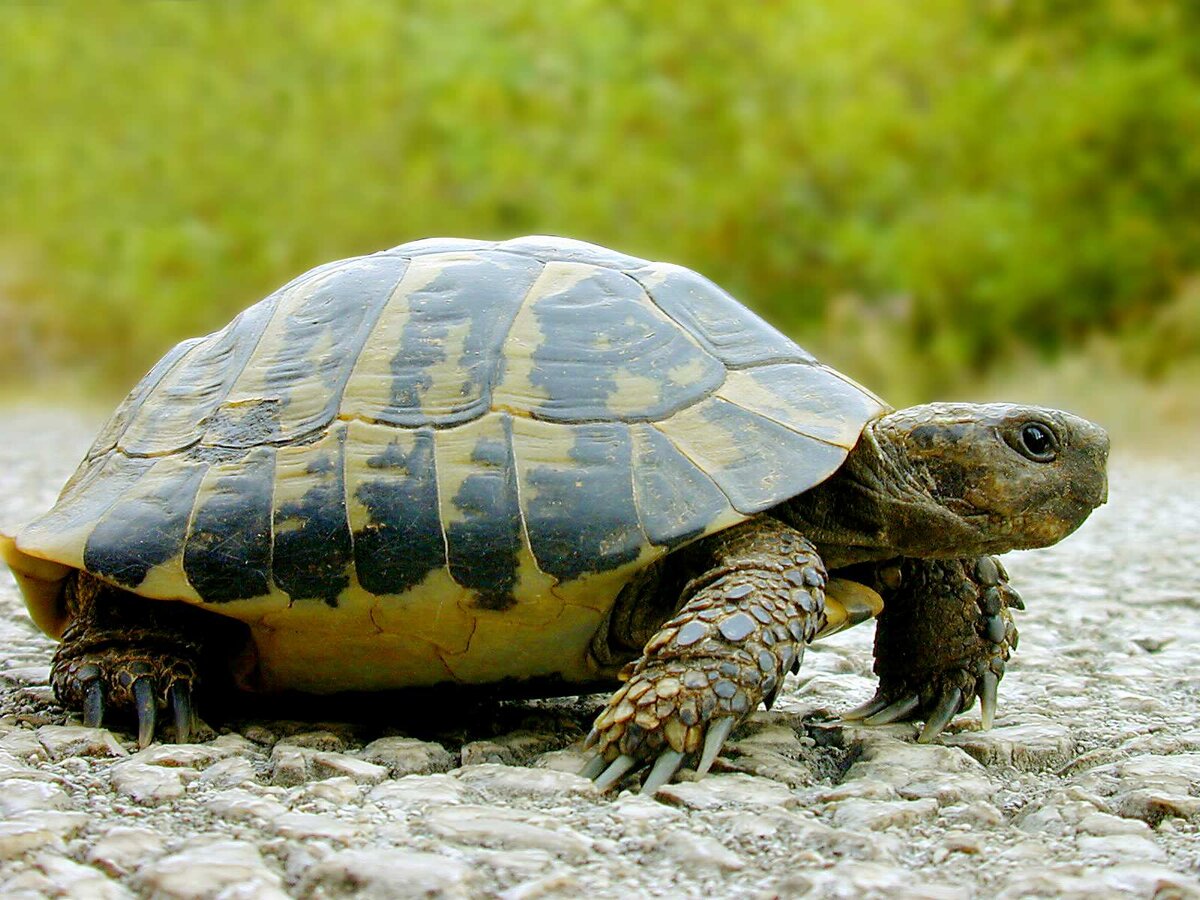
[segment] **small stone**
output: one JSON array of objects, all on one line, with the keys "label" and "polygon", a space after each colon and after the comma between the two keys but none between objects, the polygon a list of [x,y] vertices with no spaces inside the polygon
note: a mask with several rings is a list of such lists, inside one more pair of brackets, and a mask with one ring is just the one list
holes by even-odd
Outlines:
[{"label": "small stone", "polygon": [[930,798],[908,801],[876,801],[852,798],[833,804],[833,823],[839,827],[875,831],[896,827],[905,827],[931,820],[937,816],[938,803]]},{"label": "small stone", "polygon": [[361,900],[404,900],[433,897],[455,900],[475,896],[474,874],[469,866],[460,861],[433,853],[375,848],[368,850],[353,849],[340,851],[312,866],[304,875],[297,892],[301,898],[318,898],[352,896]]},{"label": "small stone", "polygon": [[964,825],[980,829],[1001,827],[1004,823],[1005,818],[999,809],[989,802],[983,801],[975,801],[968,803],[948,806],[943,809],[941,815],[947,822]]},{"label": "small stone", "polygon": [[1152,897],[1158,900],[1196,900],[1200,897],[1200,880],[1164,867],[1145,862],[1133,862],[1109,866],[1102,870],[1100,876],[1106,886],[1124,896],[1137,897]]},{"label": "small stone", "polygon": [[205,804],[210,813],[225,819],[246,821],[269,822],[286,813],[288,809],[275,800],[241,789],[230,789],[213,794],[205,799]]},{"label": "small stone", "polygon": [[368,794],[367,801],[385,809],[404,811],[430,805],[442,806],[461,803],[470,792],[457,778],[443,774],[422,776],[412,775],[384,783],[376,787]]},{"label": "small stone", "polygon": [[161,854],[165,846],[165,838],[157,832],[146,828],[115,826],[96,839],[89,848],[86,857],[87,861],[103,869],[111,875],[118,877],[130,874],[146,861]]},{"label": "small stone", "polygon": [[558,830],[553,819],[533,813],[496,807],[474,806],[463,805],[430,811],[425,822],[436,835],[459,843],[508,850],[539,850],[579,862],[588,855],[592,844],[589,840],[571,831]]},{"label": "small stone", "polygon": [[205,769],[197,780],[201,783],[220,788],[233,787],[238,785],[256,781],[256,773],[254,767],[250,761],[240,756],[232,756],[217,762]]},{"label": "small stone", "polygon": [[279,743],[273,748],[270,761],[271,780],[274,785],[293,786],[305,783],[310,778],[313,751],[300,747]]},{"label": "small stone", "polygon": [[37,810],[20,813],[0,821],[0,860],[15,858],[32,849],[49,846],[60,846],[63,841],[75,835],[90,823],[90,816],[84,813]]},{"label": "small stone", "polygon": [[1070,730],[1064,726],[1051,723],[1033,723],[1023,725],[994,728],[986,732],[962,732],[942,736],[943,743],[948,746],[960,748],[985,765],[992,767],[1010,765],[1020,770],[1033,771],[1058,768],[1071,759],[1075,752],[1075,742]]},{"label": "small stone", "polygon": [[796,804],[797,798],[786,785],[763,778],[739,773],[706,779],[696,782],[684,782],[665,785],[655,794],[659,800],[676,805],[698,810],[715,810],[729,806],[758,807],[787,806]]},{"label": "small stone", "polygon": [[715,840],[686,830],[670,830],[656,841],[656,850],[669,860],[671,864],[692,872],[700,871],[721,872],[735,871],[745,867],[745,862],[734,852]]},{"label": "small stone", "polygon": [[144,805],[153,806],[164,804],[183,796],[185,792],[184,782],[180,770],[148,765],[130,760],[114,766],[111,772],[112,785],[116,791]]},{"label": "small stone", "polygon": [[352,824],[327,815],[299,812],[289,812],[271,819],[271,828],[283,837],[295,840],[330,840],[350,845],[359,834],[359,829]]},{"label": "small stone", "polygon": [[484,793],[506,798],[534,797],[548,799],[569,796],[582,796],[595,794],[595,789],[591,781],[576,774],[549,770],[491,764],[460,768],[454,775],[463,783]]},{"label": "small stone", "polygon": [[360,784],[377,784],[385,780],[389,774],[388,768],[341,753],[327,752],[318,752],[311,756],[310,763],[313,774],[318,778],[337,777],[347,777]]},{"label": "small stone", "polygon": [[456,766],[454,757],[440,744],[399,736],[379,738],[367,745],[358,755],[363,759],[386,767],[394,778],[399,778],[408,775],[423,775],[448,771]]},{"label": "small stone", "polygon": [[45,725],[37,729],[37,737],[52,759],[58,760],[67,757],[83,756],[96,757],[126,757],[130,755],[107,729],[70,726]]},{"label": "small stone", "polygon": [[896,791],[891,785],[873,778],[858,778],[844,781],[836,787],[818,794],[817,799],[823,803],[837,802],[849,799],[859,799],[875,801],[894,801],[900,799]]},{"label": "small stone", "polygon": [[1156,862],[1166,861],[1166,852],[1149,838],[1130,834],[1099,837],[1085,836],[1078,838],[1078,846],[1081,852],[1088,855],[1100,856],[1118,862],[1133,859]]},{"label": "small stone", "polygon": [[1117,794],[1110,801],[1113,810],[1121,816],[1142,821],[1151,826],[1158,826],[1160,822],[1169,817],[1187,819],[1200,816],[1200,798],[1191,797],[1184,794],[1153,788],[1141,788]]},{"label": "small stone", "polygon": [[293,734],[282,738],[279,743],[313,750],[331,752],[340,752],[346,750],[346,741],[340,736],[330,731],[309,731]]},{"label": "small stone", "polygon": [[26,729],[17,729],[0,738],[0,751],[24,760],[37,759],[43,759],[47,757],[47,751],[38,739],[36,732]]},{"label": "small stone", "polygon": [[1076,826],[1079,832],[1095,836],[1106,836],[1135,834],[1144,836],[1150,833],[1150,828],[1145,822],[1135,819],[1129,819],[1100,812],[1096,812],[1084,816]]},{"label": "small stone", "polygon": [[282,879],[265,864],[258,850],[251,844],[243,841],[219,839],[205,842],[197,841],[181,850],[141,868],[133,878],[135,884],[153,896],[181,900],[202,900],[220,895],[234,897],[253,897],[257,900],[265,900],[286,897],[282,889]]},{"label": "small stone", "polygon": [[[468,766],[489,763],[497,763],[509,765],[525,765],[536,755],[561,745],[559,737],[553,734],[517,731],[490,740],[476,741],[465,744],[461,751],[461,765]],[[621,721],[622,717],[618,715],[615,721]]]},{"label": "small stone", "polygon": [[70,806],[70,797],[62,787],[52,782],[24,779],[8,779],[0,782],[0,817],[7,818],[29,810],[49,810],[62,809]]},{"label": "small stone", "polygon": [[224,750],[213,743],[205,744],[163,744],[153,745],[134,754],[130,759],[139,763],[174,768],[185,768],[202,769],[229,755],[229,751]]},{"label": "small stone", "polygon": [[297,788],[289,802],[322,801],[336,807],[345,807],[356,804],[361,799],[362,787],[350,777],[340,776],[312,782],[301,788]]},{"label": "small stone", "polygon": [[44,873],[54,886],[56,895],[93,900],[125,900],[132,897],[130,893],[96,869],[55,854],[43,853],[36,859],[35,864],[40,871]]},{"label": "small stone", "polygon": [[565,872],[561,872],[524,882],[498,894],[499,900],[571,900],[588,894],[586,889],[575,876]]}]

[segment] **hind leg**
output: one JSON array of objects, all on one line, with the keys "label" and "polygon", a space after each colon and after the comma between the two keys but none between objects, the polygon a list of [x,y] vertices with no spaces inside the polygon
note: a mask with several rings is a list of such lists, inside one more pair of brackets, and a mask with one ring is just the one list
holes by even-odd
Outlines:
[{"label": "hind leg", "polygon": [[85,725],[96,728],[112,710],[135,713],[138,722],[138,745],[145,748],[154,738],[160,709],[171,711],[176,742],[188,742],[194,727],[193,701],[205,644],[213,639],[214,617],[182,603],[148,600],[108,585],[83,572],[69,578],[64,591],[70,620],[52,663],[51,680],[57,698],[65,707],[82,710]]},{"label": "hind leg", "polygon": [[879,678],[879,689],[872,700],[842,717],[848,720],[862,719],[867,725],[921,718],[926,722],[918,741],[931,742],[957,714],[970,708],[979,696],[984,728],[990,727],[996,707],[997,689],[1012,651],[1017,647],[1017,630],[1008,609],[1024,607],[1018,593],[1008,585],[1006,572],[994,556],[937,560],[901,559],[875,567],[876,588],[884,599],[884,608],[878,619],[875,646],[875,671]]}]

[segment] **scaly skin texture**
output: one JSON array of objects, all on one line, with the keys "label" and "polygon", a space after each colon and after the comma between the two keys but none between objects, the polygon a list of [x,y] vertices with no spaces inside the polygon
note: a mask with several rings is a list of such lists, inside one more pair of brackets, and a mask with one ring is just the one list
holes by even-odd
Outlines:
[{"label": "scaly skin texture", "polygon": [[[882,564],[875,568],[875,586],[884,598],[884,608],[878,619],[875,646],[875,671],[881,681],[874,700],[859,710],[870,723],[903,719],[931,719],[942,706],[952,714],[971,708],[977,696],[992,694],[985,701],[985,718],[991,719],[988,704],[994,709],[994,692],[1019,637],[1009,608],[1024,608],[1018,593],[1008,585],[1007,573],[994,557],[936,560],[906,558]],[[900,714],[887,715],[887,708]],[[907,704],[913,709],[899,712]]]},{"label": "scaly skin texture", "polygon": [[[647,643],[642,656],[621,674],[626,681],[597,719],[589,739],[601,760],[617,764],[617,774],[669,751],[686,755],[706,751],[709,734],[727,732],[764,701],[770,706],[787,673],[798,668],[804,648],[824,623],[825,569],[814,547],[794,529],[764,516],[717,535],[686,551],[685,564],[697,573],[682,590],[682,606]],[[725,738],[719,737],[705,757],[713,756]],[[683,761],[672,757],[675,769]]]},{"label": "scaly skin texture", "polygon": [[174,708],[177,739],[185,739],[192,726],[191,698],[199,679],[201,661],[219,651],[222,622],[185,604],[146,600],[107,585],[85,572],[70,576],[64,590],[70,620],[52,662],[51,681],[58,701],[69,708],[83,708],[85,724],[97,727],[107,710],[134,710],[139,723],[139,741],[144,747],[153,736],[158,707],[168,705]]}]

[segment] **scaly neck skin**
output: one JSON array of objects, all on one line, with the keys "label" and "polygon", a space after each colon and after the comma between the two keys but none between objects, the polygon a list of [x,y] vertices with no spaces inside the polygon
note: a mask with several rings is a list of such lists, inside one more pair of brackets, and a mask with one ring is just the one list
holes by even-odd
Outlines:
[{"label": "scaly neck skin", "polygon": [[832,569],[856,563],[889,559],[899,556],[969,555],[980,544],[975,529],[936,498],[937,484],[924,466],[916,465],[887,433],[875,428],[870,422],[841,468],[826,482],[776,508],[774,514],[806,535],[817,545],[827,566]]}]

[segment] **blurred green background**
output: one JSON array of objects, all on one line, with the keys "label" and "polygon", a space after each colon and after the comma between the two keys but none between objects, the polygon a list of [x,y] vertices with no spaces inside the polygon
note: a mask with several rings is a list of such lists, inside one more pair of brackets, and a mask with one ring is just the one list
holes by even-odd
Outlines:
[{"label": "blurred green background", "polygon": [[1200,4],[1187,0],[976,0],[633,3],[593,0],[392,3],[390,2],[37,3],[0,5],[0,384],[10,393],[71,385],[111,400],[176,340],[212,330],[282,282],[315,264],[437,234],[502,238],[527,233],[564,234],[691,266],[715,279],[803,344],[896,402],[1003,391],[1013,398],[1072,403],[1097,416],[1190,417],[1200,354]]}]

